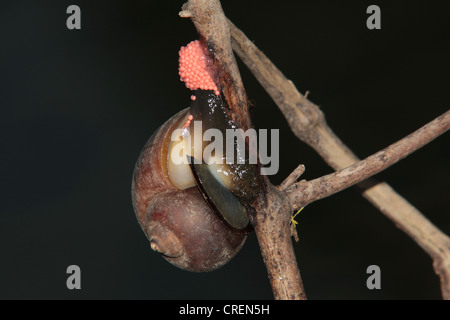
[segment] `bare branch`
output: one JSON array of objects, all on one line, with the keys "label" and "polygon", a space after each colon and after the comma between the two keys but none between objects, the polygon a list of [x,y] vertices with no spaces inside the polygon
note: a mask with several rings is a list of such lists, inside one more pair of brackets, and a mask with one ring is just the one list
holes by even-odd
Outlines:
[{"label": "bare branch", "polygon": [[311,181],[302,181],[288,191],[292,202],[297,203],[301,202],[301,206],[305,206],[310,203],[329,196],[343,190],[368,178],[384,170],[417,150],[447,131],[450,126],[450,110],[416,131],[401,140],[365,159],[337,172],[327,175],[321,177]]},{"label": "bare branch", "polygon": [[[233,49],[250,70],[276,103],[284,115],[289,124],[291,129],[298,138],[311,146],[335,170],[343,169],[359,161],[358,157],[333,133],[326,123],[323,114],[318,107],[301,95],[292,82],[287,79],[275,65],[235,26],[229,21],[232,38]],[[362,190],[362,195],[407,234],[431,256],[436,273],[440,276],[443,299],[450,299],[450,238],[443,233],[426,218],[413,206],[387,184],[370,179],[358,185]]]}]

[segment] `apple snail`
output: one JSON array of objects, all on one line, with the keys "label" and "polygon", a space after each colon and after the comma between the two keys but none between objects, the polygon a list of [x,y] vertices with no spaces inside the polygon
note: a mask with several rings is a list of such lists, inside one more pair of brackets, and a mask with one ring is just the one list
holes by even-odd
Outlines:
[{"label": "apple snail", "polygon": [[[257,180],[257,165],[249,162],[249,155],[234,144],[231,162],[221,147],[211,150],[211,139],[207,139],[209,133],[217,131],[224,134],[229,131],[239,128],[239,124],[233,122],[228,116],[226,111],[228,107],[215,77],[214,67],[206,49],[200,41],[194,41],[180,49],[179,70],[180,78],[192,92],[190,107],[179,112],[163,124],[152,136],[145,145],[136,163],[132,181],[132,200],[135,213],[141,227],[148,238],[152,249],[158,252],[168,261],[179,268],[190,271],[203,272],[214,270],[222,266],[235,256],[245,242],[247,235],[252,229],[249,217],[250,205],[260,192]],[[226,142],[223,134],[221,138],[214,137],[214,146],[225,146]]]}]

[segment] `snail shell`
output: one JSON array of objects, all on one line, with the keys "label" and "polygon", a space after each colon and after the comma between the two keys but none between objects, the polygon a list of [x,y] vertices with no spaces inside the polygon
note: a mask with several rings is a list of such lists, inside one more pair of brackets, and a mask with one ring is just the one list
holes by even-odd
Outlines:
[{"label": "snail shell", "polygon": [[246,233],[237,233],[223,223],[213,211],[198,188],[192,172],[190,166],[184,164],[174,167],[168,160],[168,156],[173,145],[171,141],[172,132],[176,129],[182,127],[189,115],[189,109],[184,109],[170,119],[155,132],[145,145],[136,163],[132,181],[132,196],[133,206],[139,223],[150,241],[151,248],[159,253],[168,261],[179,268],[190,271],[202,272],[214,270],[222,266],[235,256],[245,242]]}]

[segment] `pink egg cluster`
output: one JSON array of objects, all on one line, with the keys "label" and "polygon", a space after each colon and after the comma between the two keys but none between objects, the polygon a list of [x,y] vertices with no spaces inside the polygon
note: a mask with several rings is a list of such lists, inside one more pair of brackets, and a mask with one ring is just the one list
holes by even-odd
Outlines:
[{"label": "pink egg cluster", "polygon": [[212,75],[212,63],[208,57],[204,54],[203,48],[199,40],[191,41],[186,47],[181,47],[179,54],[179,70],[180,80],[184,82],[187,88],[191,90],[195,90],[199,89],[204,90],[213,90],[217,96],[220,94]]}]

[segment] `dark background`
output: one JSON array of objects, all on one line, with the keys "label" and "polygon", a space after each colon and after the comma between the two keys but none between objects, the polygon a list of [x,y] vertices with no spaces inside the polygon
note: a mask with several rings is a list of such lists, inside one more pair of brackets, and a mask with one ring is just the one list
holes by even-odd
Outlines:
[{"label": "dark background", "polygon": [[[179,80],[177,72],[178,49],[197,37],[191,21],[177,17],[183,1],[1,1],[0,3],[0,170],[1,174],[0,241],[0,299],[272,299],[272,294],[254,233],[234,260],[219,270],[204,275],[177,270],[152,251],[134,216],[130,193],[132,171],[140,150],[152,133],[168,118],[189,104],[190,93]],[[363,158],[394,142],[438,116],[449,108],[450,34],[450,13],[448,1],[345,1],[253,1],[223,1],[224,12],[296,85],[301,92],[310,91],[309,99],[321,106],[331,127],[353,151]],[[295,247],[307,295],[311,299],[440,299],[439,281],[432,268],[431,259],[408,237],[366,201],[353,188],[308,206],[298,218],[300,241]],[[450,233],[449,198],[449,138],[448,133],[379,175],[446,233]],[[255,104],[255,121],[258,128],[280,128],[280,172],[270,180],[278,184],[301,162],[307,167],[303,178],[312,179],[332,171],[309,147],[295,139],[278,109],[244,66],[239,64],[248,94]],[[366,28],[366,8],[371,4],[380,5],[382,14],[382,30],[370,31]],[[72,264],[80,265],[82,290],[69,291],[66,287],[66,267]],[[82,15],[82,30],[68,30],[66,8],[71,4],[80,5]],[[366,269],[371,263],[381,267],[381,290],[366,289]]]}]

